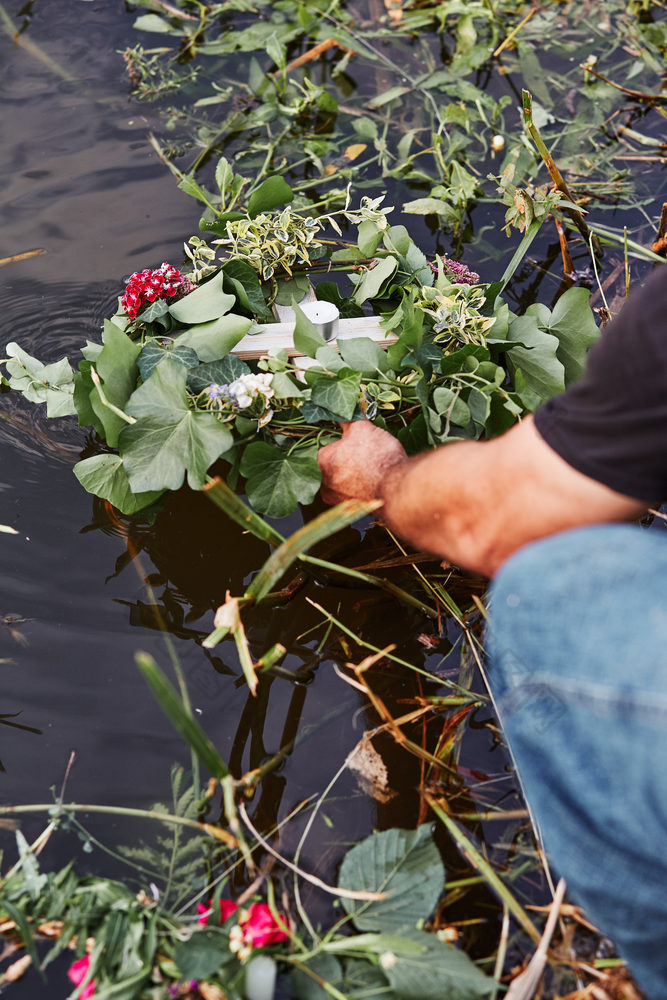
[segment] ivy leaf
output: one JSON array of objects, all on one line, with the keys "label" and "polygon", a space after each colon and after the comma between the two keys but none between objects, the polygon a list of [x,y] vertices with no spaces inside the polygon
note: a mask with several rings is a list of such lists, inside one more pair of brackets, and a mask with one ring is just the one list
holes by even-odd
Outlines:
[{"label": "ivy leaf", "polygon": [[95,387],[90,374],[92,362],[85,359],[79,362],[78,370],[74,375],[74,392],[73,397],[78,419],[79,426],[93,426],[100,437],[104,438],[105,434],[104,427],[94,411],[91,401]]},{"label": "ivy leaf", "polygon": [[246,334],[252,325],[252,320],[236,314],[229,313],[216,320],[192,326],[177,337],[178,345],[192,348],[197,354],[201,362],[210,362],[222,358],[232,350]]},{"label": "ivy leaf", "polygon": [[74,381],[74,373],[66,358],[54,363],[46,365],[29,355],[17,344],[13,342],[5,347],[8,358],[5,364],[10,376],[9,383],[12,389],[20,391],[28,401],[36,403],[46,402],[48,418],[72,415],[76,412],[73,399]]},{"label": "ivy leaf", "polygon": [[556,353],[564,368],[566,385],[583,375],[588,348],[601,336],[589,304],[590,290],[580,287],[571,287],[559,298],[548,321],[548,331],[558,339],[559,345]]},{"label": "ivy leaf", "polygon": [[390,366],[385,351],[374,341],[366,337],[357,338],[339,338],[337,342],[341,356],[349,368],[359,371],[364,375],[369,376],[375,375],[379,372],[386,372]]},{"label": "ivy leaf", "polygon": [[248,202],[248,214],[252,219],[259,214],[290,203],[294,197],[294,193],[290,187],[279,174],[266,178],[251,196]]},{"label": "ivy leaf", "polygon": [[228,354],[225,358],[208,363],[199,365],[188,372],[187,381],[187,386],[190,391],[197,394],[211,384],[229,384],[243,375],[251,373],[247,364],[233,354]]},{"label": "ivy leaf", "polygon": [[[150,303],[139,312],[137,318],[143,322],[150,323],[161,320],[169,313],[169,303],[159,298]],[[163,322],[161,325],[165,325]]]},{"label": "ivy leaf", "polygon": [[[103,383],[105,396],[109,402],[123,410],[136,385],[137,377],[136,361],[142,347],[133,341],[115,324],[105,320],[102,334],[104,345],[95,365],[98,374]],[[106,440],[110,447],[117,447],[120,431],[126,426],[125,421],[102,403],[96,387],[92,392],[90,398],[92,409],[104,428]]]},{"label": "ivy leaf", "polygon": [[187,370],[199,365],[199,359],[195,351],[191,348],[181,344],[173,346],[170,342],[166,347],[156,340],[150,340],[145,345],[137,359],[137,365],[143,381],[148,379],[156,367],[167,356],[173,361],[182,364]]},{"label": "ivy leaf", "polygon": [[318,349],[326,345],[326,342],[316,329],[314,325],[298,305],[293,297],[291,304],[296,316],[296,321],[293,336],[294,345],[297,351],[306,356],[315,358]]},{"label": "ivy leaf", "polygon": [[230,432],[211,412],[190,409],[186,389],[187,370],[181,365],[166,358],[147,382],[137,389],[128,403],[127,412],[138,418],[137,423],[125,427],[119,438],[121,453],[132,491],[136,493],[181,488],[186,472],[188,484],[194,489],[202,488],[209,465],[232,447],[233,440]]},{"label": "ivy leaf", "polygon": [[120,456],[115,454],[99,454],[79,462],[73,468],[75,475],[83,487],[90,493],[108,501],[124,514],[131,515],[153,503],[162,493],[161,489],[144,493],[133,493]]},{"label": "ivy leaf", "polygon": [[345,898],[341,902],[360,930],[374,930],[391,931],[415,926],[419,920],[427,919],[435,907],[445,884],[445,871],[437,848],[432,838],[430,824],[424,824],[415,830],[392,829],[371,835],[348,852],[342,862],[338,883],[342,889],[364,889],[387,894],[385,899],[366,902]]},{"label": "ivy leaf", "polygon": [[234,258],[226,262],[222,268],[225,282],[229,282],[234,289],[239,305],[250,312],[261,321],[271,322],[274,318],[267,306],[258,276],[254,269],[244,260]]},{"label": "ivy leaf", "polygon": [[356,409],[360,393],[361,373],[348,368],[341,368],[334,377],[325,373],[312,369],[307,370],[305,374],[306,382],[312,389],[310,404],[323,408],[333,415],[333,419],[345,421],[350,421]]},{"label": "ivy leaf", "polygon": [[374,266],[364,273],[355,290],[354,300],[358,306],[370,299],[377,297],[385,283],[393,275],[399,263],[394,256],[376,259]]},{"label": "ivy leaf", "polygon": [[522,371],[526,386],[543,401],[564,390],[565,386],[564,378],[565,374],[564,366],[557,356],[559,341],[556,337],[540,328],[535,317],[526,315],[513,320],[510,324],[506,344],[514,344],[507,352],[508,361],[513,372],[519,367]]},{"label": "ivy leaf", "polygon": [[241,463],[240,470],[247,480],[246,487],[249,501],[258,512],[270,517],[283,517],[293,512],[299,503],[310,504],[314,498],[321,484],[321,475],[317,461],[312,452],[294,452],[290,454],[265,442],[253,442],[246,447]]},{"label": "ivy leaf", "polygon": [[205,323],[219,318],[227,313],[234,306],[235,296],[225,293],[222,288],[223,278],[223,273],[219,271],[216,275],[181,299],[169,305],[169,312],[172,317],[179,322],[188,325]]}]

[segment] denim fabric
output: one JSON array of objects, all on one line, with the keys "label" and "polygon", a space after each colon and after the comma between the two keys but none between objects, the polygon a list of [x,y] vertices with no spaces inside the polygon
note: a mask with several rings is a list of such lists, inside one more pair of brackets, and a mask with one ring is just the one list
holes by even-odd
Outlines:
[{"label": "denim fabric", "polygon": [[650,1000],[666,1000],[667,991],[667,534],[623,525],[602,525],[574,530],[525,547],[506,563],[492,584],[487,645],[490,657],[489,678],[502,724],[554,870],[567,880],[569,896],[586,910],[592,921],[612,939]]}]

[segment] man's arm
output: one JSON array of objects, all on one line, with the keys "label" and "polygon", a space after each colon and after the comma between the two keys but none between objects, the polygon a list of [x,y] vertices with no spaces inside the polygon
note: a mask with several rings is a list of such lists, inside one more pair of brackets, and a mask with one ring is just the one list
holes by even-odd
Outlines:
[{"label": "man's arm", "polygon": [[347,498],[380,499],[384,502],[383,516],[393,530],[411,544],[490,577],[513,552],[529,542],[574,527],[601,522],[627,520],[638,517],[648,506],[647,502],[620,494],[570,467],[540,436],[529,417],[503,435],[488,442],[457,442],[409,459],[394,437],[364,420],[345,425],[342,439],[322,449],[318,458],[323,475],[322,496],[331,503]]}]

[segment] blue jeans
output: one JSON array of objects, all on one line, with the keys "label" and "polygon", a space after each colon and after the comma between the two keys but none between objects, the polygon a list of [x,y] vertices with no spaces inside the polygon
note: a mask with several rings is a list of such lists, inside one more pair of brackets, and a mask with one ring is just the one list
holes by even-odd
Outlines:
[{"label": "blue jeans", "polygon": [[508,742],[554,869],[567,880],[569,897],[583,907],[593,922],[611,938],[650,1000],[667,998],[667,533],[622,525],[601,525],[570,531],[525,547],[505,564],[492,584],[487,645],[490,657],[489,680]]}]

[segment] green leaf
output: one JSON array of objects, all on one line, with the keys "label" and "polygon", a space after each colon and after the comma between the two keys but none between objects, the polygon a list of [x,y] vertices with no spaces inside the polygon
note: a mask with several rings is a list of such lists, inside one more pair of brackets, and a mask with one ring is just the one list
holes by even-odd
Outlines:
[{"label": "green leaf", "polygon": [[23,942],[26,951],[32,959],[32,964],[38,971],[45,983],[46,978],[40,965],[40,961],[33,936],[31,926],[22,908],[15,906],[5,898],[2,899],[2,909],[15,924]]},{"label": "green leaf", "polygon": [[181,344],[173,345],[169,342],[166,347],[156,340],[151,340],[146,343],[137,359],[137,364],[142,380],[146,382],[156,367],[164,358],[168,357],[173,361],[181,364],[187,369],[193,368],[199,364],[199,359],[195,351],[191,348]]},{"label": "green leaf", "polygon": [[[136,386],[138,370],[136,362],[142,346],[134,342],[118,327],[106,319],[102,333],[104,345],[95,365],[98,374],[103,384],[104,395],[108,401],[123,410]],[[91,394],[90,400],[92,408],[104,428],[106,440],[110,447],[117,447],[120,431],[128,425],[124,420],[103,404],[96,387]]]},{"label": "green leaf", "polygon": [[382,234],[376,223],[370,220],[366,220],[361,222],[358,228],[358,248],[363,257],[370,258],[374,255],[382,239]]},{"label": "green leaf", "polygon": [[548,331],[558,339],[559,345],[556,353],[564,368],[566,385],[583,375],[588,350],[592,344],[596,342],[600,335],[594,316],[589,304],[590,294],[589,290],[581,287],[571,287],[559,298],[551,314],[548,324]]},{"label": "green leaf", "polygon": [[174,319],[181,323],[188,325],[206,323],[225,315],[234,305],[235,297],[224,292],[222,287],[223,279],[223,273],[219,271],[216,275],[181,299],[169,305],[169,312]]},{"label": "green leaf", "polygon": [[162,494],[161,490],[137,494],[132,492],[120,455],[113,454],[99,454],[79,462],[73,468],[75,475],[81,484],[88,492],[108,501],[124,514],[131,515],[153,503]]},{"label": "green leaf", "polygon": [[200,980],[208,978],[224,963],[230,960],[229,943],[228,935],[220,929],[206,928],[195,930],[189,939],[178,946],[174,952],[174,960],[184,980]]},{"label": "green leaf", "polygon": [[512,370],[520,368],[524,377],[526,387],[535,392],[542,402],[565,389],[564,377],[565,373],[563,365],[557,356],[559,342],[556,337],[542,330],[533,316],[525,316],[514,319],[510,324],[506,343],[515,343],[506,353]]},{"label": "green leaf", "polygon": [[356,500],[349,500],[341,503],[319,515],[294,533],[275,550],[252,581],[246,592],[247,596],[253,596],[258,603],[268,594],[297,558],[315,544],[365,516],[377,507],[376,503],[366,503]]},{"label": "green leaf", "polygon": [[322,407],[334,416],[335,420],[350,421],[356,409],[360,393],[361,373],[348,368],[341,368],[334,376],[312,369],[307,370],[305,374],[306,382],[312,389],[311,402],[314,406]]},{"label": "green leaf", "polygon": [[154,13],[141,15],[135,19],[133,26],[136,30],[141,30],[178,36],[182,36],[182,31],[172,27],[168,21]]},{"label": "green leaf", "polygon": [[229,384],[243,375],[251,373],[247,364],[233,354],[228,354],[227,356],[219,360],[199,365],[195,368],[189,370],[187,378],[187,387],[193,393],[198,394],[211,384]]},{"label": "green leaf", "polygon": [[153,658],[146,653],[138,652],[135,656],[136,663],[160,705],[174,726],[211,774],[219,779],[229,776],[229,770],[218,754],[216,749],[199,724],[185,709],[176,691]]},{"label": "green leaf", "polygon": [[220,359],[229,353],[247,333],[252,325],[252,320],[233,313],[229,313],[216,320],[193,326],[178,336],[177,341],[178,345],[190,347],[195,351],[202,362],[210,362]]},{"label": "green leaf", "polygon": [[137,318],[146,323],[151,323],[160,320],[168,314],[169,310],[169,304],[164,300],[158,298],[139,311]]},{"label": "green leaf", "polygon": [[310,288],[310,277],[306,274],[296,274],[291,278],[278,278],[276,281],[277,289],[275,297],[275,302],[280,305],[287,306],[291,306],[294,299],[298,302],[301,302],[307,294]]},{"label": "green leaf", "polygon": [[[483,974],[473,963],[466,953],[448,944],[441,942],[435,935],[415,930],[404,934],[405,948],[390,947],[380,954],[380,965],[396,994],[403,1000],[441,1000],[445,997],[449,1000],[476,1000],[489,995],[497,985],[495,980]],[[415,952],[408,949],[408,944],[419,944],[419,950]]]},{"label": "green leaf", "polygon": [[430,824],[425,824],[414,830],[392,829],[371,835],[346,853],[341,866],[338,884],[343,889],[363,889],[387,894],[385,899],[366,902],[343,898],[341,902],[360,930],[376,930],[391,931],[415,926],[418,921],[427,919],[433,910],[444,887],[445,871],[437,848],[432,838]]},{"label": "green leaf", "polygon": [[87,360],[83,360],[79,363],[78,370],[74,375],[74,392],[73,397],[78,419],[79,426],[93,426],[100,437],[104,438],[104,427],[93,409],[91,400],[95,387],[89,372],[93,363]]},{"label": "green leaf", "polygon": [[241,473],[245,476],[248,499],[257,511],[269,517],[283,517],[293,512],[299,503],[310,504],[314,498],[321,484],[321,475],[317,461],[312,453],[297,452],[289,453],[263,442],[253,442],[246,447],[241,463]]},{"label": "green leaf", "polygon": [[365,337],[358,338],[338,338],[337,343],[341,356],[349,368],[359,371],[366,376],[375,375],[379,372],[385,372],[390,368],[386,353],[375,341]]},{"label": "green leaf", "polygon": [[469,423],[471,418],[471,414],[470,410],[460,395],[447,387],[440,386],[435,389],[433,393],[433,401],[435,408],[438,413],[449,417],[450,422],[461,427],[466,427]]},{"label": "green leaf", "polygon": [[225,281],[229,281],[234,289],[239,304],[250,312],[260,320],[269,322],[273,319],[273,315],[267,307],[258,276],[254,269],[244,260],[234,258],[226,262],[222,268]]},{"label": "green leaf", "polygon": [[398,265],[396,258],[392,256],[376,259],[374,266],[364,273],[355,290],[354,299],[358,306],[367,300],[377,297],[385,283],[394,273]]},{"label": "green leaf", "polygon": [[178,489],[183,483],[186,472],[188,484],[195,490],[203,485],[209,465],[232,446],[233,440],[229,430],[210,412],[190,409],[186,389],[187,370],[182,366],[165,358],[150,379],[136,390],[128,404],[127,411],[139,419],[135,424],[125,427],[119,438],[121,453],[131,488],[136,493],[167,489]]},{"label": "green leaf", "polygon": [[294,199],[294,194],[291,188],[280,175],[275,175],[265,179],[251,196],[248,202],[248,213],[251,218],[261,213],[270,211],[276,208],[290,203]]},{"label": "green leaf", "polygon": [[304,397],[305,393],[287,373],[283,372],[278,372],[273,375],[271,386],[276,399],[299,399]]},{"label": "green leaf", "polygon": [[336,987],[341,987],[343,976],[342,964],[333,955],[317,954],[302,964],[312,975],[305,972],[298,968],[293,969],[290,979],[290,995],[293,1000],[329,1000],[329,994],[317,980],[323,981]]},{"label": "green leaf", "polygon": [[13,342],[7,345],[6,352],[8,359],[5,363],[7,371],[10,375],[9,383],[12,389],[20,391],[28,401],[36,403],[47,402],[47,418],[72,415],[76,412],[73,399],[74,383],[74,373],[66,358],[54,363],[46,365],[29,355],[17,344]]},{"label": "green leaf", "polygon": [[308,357],[315,358],[318,349],[326,345],[326,341],[317,330],[314,325],[298,305],[298,303],[293,298],[291,304],[296,316],[296,320],[293,337],[294,345],[297,351]]},{"label": "green leaf", "polygon": [[440,199],[429,197],[425,197],[405,203],[402,208],[402,211],[407,214],[427,215],[432,214],[450,215],[452,207]]}]

